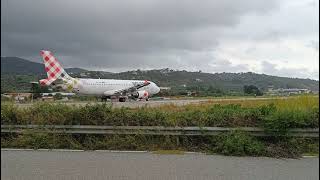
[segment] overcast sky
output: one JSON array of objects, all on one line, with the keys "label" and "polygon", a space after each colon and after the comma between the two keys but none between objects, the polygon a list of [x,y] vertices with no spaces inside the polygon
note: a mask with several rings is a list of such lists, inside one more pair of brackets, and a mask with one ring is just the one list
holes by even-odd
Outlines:
[{"label": "overcast sky", "polygon": [[80,67],[92,70],[102,70],[114,72],[138,69],[154,69],[167,68],[214,73],[219,72],[254,72],[280,76],[319,79],[319,0],[245,0],[238,1],[230,0],[139,0],[135,1],[99,0],[1,0],[1,56],[17,56],[37,62],[42,62],[38,51],[45,49],[52,51],[65,67]]}]

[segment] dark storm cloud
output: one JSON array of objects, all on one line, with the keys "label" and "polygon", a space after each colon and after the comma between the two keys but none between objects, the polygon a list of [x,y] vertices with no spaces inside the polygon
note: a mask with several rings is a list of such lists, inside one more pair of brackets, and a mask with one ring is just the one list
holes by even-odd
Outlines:
[{"label": "dark storm cloud", "polygon": [[[63,64],[70,66],[85,67],[95,69],[123,70],[128,69],[165,67],[180,67],[181,61],[185,68],[205,68],[215,59],[189,56],[184,54],[200,53],[212,50],[219,44],[217,38],[223,29],[232,27],[238,24],[242,16],[250,14],[263,14],[277,7],[276,1],[252,0],[244,0],[238,3],[232,0],[211,0],[197,1],[187,0],[183,1],[161,0],[123,1],[88,1],[70,0],[46,1],[42,0],[32,1],[5,0],[0,2],[2,6],[1,13],[1,44],[2,56],[18,56],[28,58],[35,61],[40,61],[38,54],[40,49],[48,49],[54,52]],[[219,71],[218,66],[223,69],[223,65],[218,65],[208,71]],[[238,67],[232,65],[229,67]]]}]

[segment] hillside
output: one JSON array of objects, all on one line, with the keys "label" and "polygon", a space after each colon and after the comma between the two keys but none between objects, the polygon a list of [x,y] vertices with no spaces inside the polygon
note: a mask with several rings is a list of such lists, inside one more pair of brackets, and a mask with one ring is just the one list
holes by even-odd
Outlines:
[{"label": "hillside", "polygon": [[[36,75],[45,74],[44,65],[44,64],[33,62],[21,58],[15,57],[1,57],[1,74],[10,74],[29,75]],[[78,68],[66,68],[65,70],[68,72],[74,73],[78,73],[85,72],[86,70]]]},{"label": "hillside", "polygon": [[245,73],[216,73],[214,74],[198,72],[176,71],[168,69],[160,69],[160,70],[138,71],[140,70],[109,74],[103,74],[99,72],[87,72],[88,77],[99,78],[129,79],[143,79],[152,80],[160,86],[168,86],[174,89],[180,89],[197,90],[206,89],[210,87],[214,87],[216,89],[220,89],[224,91],[242,91],[244,85],[254,85],[266,91],[269,86],[273,86],[275,88],[304,88],[309,89],[315,91],[319,91],[319,81],[307,79],[291,78],[273,76],[262,74],[258,74],[249,72]]},{"label": "hillside", "polygon": [[[307,79],[280,77],[253,73],[249,72],[245,73],[216,73],[214,74],[198,72],[178,71],[168,69],[163,69],[143,71],[137,70],[118,73],[114,73],[99,71],[89,71],[77,68],[70,68],[65,70],[70,73],[74,77],[99,78],[122,79],[142,79],[152,80],[160,86],[171,86],[173,91],[198,90],[202,90],[210,88],[218,89],[227,92],[233,91],[237,92],[241,92],[244,85],[255,85],[265,91],[270,86],[276,88],[306,88],[315,91],[319,91],[319,81]],[[10,91],[28,91],[28,83],[45,77],[43,64],[31,62],[20,58],[1,58],[1,92]]]},{"label": "hillside", "polygon": [[27,60],[15,57],[1,57],[1,74],[7,74],[11,73],[16,74],[23,74],[27,75],[31,74],[34,75],[43,74],[45,73],[44,69],[44,65],[39,63],[28,61]]},{"label": "hillside", "polygon": [[289,78],[273,76],[262,74],[258,74],[249,72],[245,73],[216,73],[214,74],[197,72],[177,71],[166,69],[160,70],[154,70],[143,72],[136,71],[120,73],[117,75],[121,78],[129,78],[132,76],[138,79],[153,79],[157,80],[160,85],[165,86],[183,85],[192,86],[198,84],[206,84],[218,87],[225,89],[235,90],[242,89],[243,85],[253,84],[263,89],[267,89],[268,86],[274,86],[274,88],[308,88],[316,90],[318,87],[319,82],[314,80],[307,79]]}]

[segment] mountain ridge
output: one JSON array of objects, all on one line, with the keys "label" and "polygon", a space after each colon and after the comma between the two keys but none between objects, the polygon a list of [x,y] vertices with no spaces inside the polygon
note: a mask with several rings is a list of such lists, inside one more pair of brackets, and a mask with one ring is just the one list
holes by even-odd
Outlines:
[{"label": "mountain ridge", "polygon": [[[80,68],[66,68],[67,72],[74,77],[95,78],[118,79],[129,79],[152,80],[160,86],[169,86],[175,89],[193,90],[201,88],[208,88],[211,86],[227,91],[242,91],[244,85],[254,85],[266,91],[271,86],[275,88],[306,88],[315,91],[319,91],[319,81],[317,80],[299,78],[281,77],[271,75],[252,73],[254,72],[230,73],[214,73],[194,72],[190,72],[183,70],[175,70],[167,68],[148,70],[138,70],[115,73],[100,71],[91,71]],[[1,75],[5,78],[1,78],[1,91],[3,91],[3,87],[7,83],[16,84],[8,81],[8,78],[15,82],[14,76],[28,76],[30,81],[30,79],[37,80],[41,77],[45,77],[44,66],[43,64],[26,60],[21,58],[11,57],[1,57]],[[19,89],[19,80],[16,85],[15,89]]]},{"label": "mountain ridge", "polygon": [[[22,58],[16,57],[1,57],[1,74],[5,73],[24,74],[35,74],[33,75],[45,74],[44,65],[44,64],[36,62],[33,62]],[[69,72],[74,73],[84,72],[89,71],[81,68],[80,68],[72,67],[74,68],[65,68],[65,69],[69,74]]]}]

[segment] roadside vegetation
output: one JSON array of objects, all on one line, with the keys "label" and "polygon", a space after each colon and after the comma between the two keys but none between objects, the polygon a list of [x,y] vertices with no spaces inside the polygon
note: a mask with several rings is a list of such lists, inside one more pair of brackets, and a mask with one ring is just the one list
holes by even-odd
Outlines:
[{"label": "roadside vegetation", "polygon": [[178,136],[134,135],[85,135],[81,134],[77,135],[62,134],[37,133],[30,131],[23,134],[4,134],[1,138],[1,144],[2,148],[24,148],[39,149],[43,148],[48,149],[71,149],[94,150],[98,149],[113,150],[136,150],[153,151],[159,154],[182,154],[186,151],[201,152],[208,154],[219,154],[237,156],[261,156],[281,158],[298,158],[305,154],[312,155],[319,155],[319,139],[303,138],[292,138],[286,137],[270,138],[272,137],[262,138],[253,137],[243,132],[237,131],[231,132],[217,136],[200,136],[196,137],[184,136]]},{"label": "roadside vegetation", "polygon": [[248,100],[218,101],[212,100],[198,104],[192,104],[183,106],[167,105],[153,108],[149,107],[133,108],[114,108],[108,104],[89,104],[83,107],[52,103],[37,103],[30,107],[20,108],[11,103],[2,103],[1,108],[1,124],[71,125],[97,125],[120,126],[178,126],[183,127],[187,126],[236,127],[258,127],[263,128],[269,133],[274,133],[275,137],[257,138],[240,131],[236,131],[215,136],[188,137],[139,135],[75,135],[36,133],[31,131],[20,135],[14,134],[1,136],[1,147],[34,148],[57,148],[90,149],[147,150],[170,150],[195,151],[242,156],[246,155],[255,156],[288,157],[298,157],[305,153],[318,154],[319,145],[318,139],[292,138],[276,135],[285,135],[290,128],[319,128],[319,96],[302,96],[287,99]]}]

